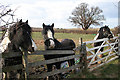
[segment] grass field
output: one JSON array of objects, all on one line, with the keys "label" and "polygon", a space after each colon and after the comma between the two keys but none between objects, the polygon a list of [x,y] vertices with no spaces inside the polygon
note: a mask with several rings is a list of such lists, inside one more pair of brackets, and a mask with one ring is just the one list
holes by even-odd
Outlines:
[{"label": "grass field", "polygon": [[[55,33],[55,38],[60,39],[65,39],[66,38],[75,40],[81,38],[82,38],[86,41],[87,40],[93,40],[93,39],[95,35],[89,34],[80,34],[66,33]],[[37,40],[35,39],[39,40],[43,40],[43,38],[41,32],[33,32],[32,35],[33,39],[34,39]]]},{"label": "grass field", "polygon": [[2,32],[0,30],[0,39],[2,36]]},{"label": "grass field", "polygon": [[[77,47],[79,43],[79,38],[83,38],[83,41],[86,41],[93,40],[93,39],[95,35],[89,34],[79,34],[65,33],[55,33],[55,38],[59,40],[60,41],[63,39],[72,39],[75,43]],[[38,48],[38,50],[44,50],[44,42],[43,37],[41,33],[42,32],[33,32],[32,35],[32,37],[36,44]],[[29,62],[40,61],[38,60],[43,60],[43,56],[39,55],[35,55],[31,57],[31,56],[28,57],[29,61]]]},{"label": "grass field", "polygon": [[[70,78],[117,78],[118,76],[118,68],[119,70],[118,65],[118,60],[117,60],[110,62],[110,63],[103,66],[91,72],[85,73],[84,75],[79,73],[75,74],[71,73],[73,74],[70,74]],[[77,47],[79,43],[79,38],[83,38],[83,42],[93,40],[95,36],[96,35],[88,34],[80,34],[66,33],[55,33],[55,38],[57,38],[60,42],[62,39],[66,39],[66,38],[74,40],[76,44]],[[38,50],[44,50],[44,42],[41,32],[33,32],[32,35],[33,38],[36,44],[37,44]],[[29,62],[32,62],[42,60],[44,59],[43,56],[40,56],[37,55],[33,56],[29,56]]]},{"label": "grass field", "polygon": [[[71,39],[76,43],[76,47],[79,43],[79,38],[83,38],[83,41],[89,41],[94,39],[95,35],[89,34],[80,34],[66,33],[55,33],[55,38],[59,40],[60,41],[63,39]],[[43,44],[44,40],[43,42],[43,37],[41,33],[42,32],[34,32],[33,31],[32,36],[38,47],[38,50],[44,50],[44,42]]]},{"label": "grass field", "polygon": [[110,79],[111,78],[114,80],[120,80],[117,78],[120,78],[119,73],[119,66],[118,61],[120,60],[116,59],[118,60],[111,61],[110,63],[106,64],[105,65],[100,67],[96,69],[91,72],[89,72],[89,71],[82,74],[80,73],[76,73],[78,74],[71,73],[69,78],[81,78],[94,79],[96,78],[102,80],[106,80],[106,78]]}]

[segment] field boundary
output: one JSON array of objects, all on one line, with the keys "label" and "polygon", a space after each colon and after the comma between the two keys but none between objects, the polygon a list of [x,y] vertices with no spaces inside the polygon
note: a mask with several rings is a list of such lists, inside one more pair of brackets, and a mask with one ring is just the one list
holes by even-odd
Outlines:
[{"label": "field boundary", "polygon": [[[114,42],[111,43],[110,40],[106,38],[98,40],[83,42],[81,38],[81,43],[79,44],[82,44],[73,50],[51,50],[41,51],[37,51],[34,53],[30,54],[26,51],[22,53],[18,52],[3,53],[2,56],[3,59],[6,58],[16,57],[21,56],[22,58],[23,63],[21,64],[14,65],[10,66],[2,67],[3,72],[9,72],[13,70],[13,69],[16,70],[23,69],[23,74],[25,75],[21,78],[27,79],[26,80],[30,78],[46,78],[48,76],[52,76],[56,75],[60,73],[65,73],[73,69],[79,68],[81,73],[88,70],[89,69],[90,71],[95,69],[96,68],[101,66],[113,60],[118,58],[118,54],[120,54],[114,50],[119,48],[120,47],[115,47],[116,44],[119,44],[120,46],[120,38],[116,37],[113,38]],[[45,72],[37,75],[35,74],[30,75],[29,73],[30,73],[28,69],[32,67],[37,67],[37,66],[49,64],[54,63],[61,61],[65,61],[71,59],[76,59],[74,58],[78,58],[80,59],[78,63],[72,66],[64,68],[65,69],[53,69],[53,71],[51,72]],[[28,62],[28,56],[31,55],[29,56],[36,55],[47,55],[58,54],[62,54],[66,53],[67,54],[71,54],[76,53],[76,52],[80,54],[77,54],[65,57],[50,59],[51,60],[47,60],[32,62]],[[88,48],[87,44],[92,44],[96,42],[100,42],[98,41],[103,41],[103,44],[101,46],[92,48]],[[98,64],[95,66],[92,65],[95,64],[97,62],[104,60],[105,58],[105,62],[101,63],[102,64]],[[102,52],[100,52],[98,51],[102,48],[100,47],[108,47],[108,49],[106,49]],[[107,53],[107,55],[105,57],[101,58],[97,57],[99,56],[97,55],[104,54]],[[97,49],[98,49],[97,53],[96,54],[92,51],[96,49]],[[91,55],[88,55],[88,53],[91,53]],[[99,58],[97,59],[94,61],[95,58]],[[114,57],[111,57],[112,56]]]}]

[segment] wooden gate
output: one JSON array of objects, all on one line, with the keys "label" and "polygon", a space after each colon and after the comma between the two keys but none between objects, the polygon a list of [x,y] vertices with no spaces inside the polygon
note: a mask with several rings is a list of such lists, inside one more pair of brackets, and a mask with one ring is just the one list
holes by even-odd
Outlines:
[{"label": "wooden gate", "polygon": [[[97,40],[89,41],[83,43],[74,50],[57,50],[41,51],[36,51],[36,52],[32,54],[27,54],[29,53],[25,52],[22,54],[17,53],[19,52],[15,53],[15,52],[7,54],[2,55],[2,58],[13,57],[18,56],[22,56],[23,58],[23,64],[15,65],[11,66],[7,66],[3,68],[3,73],[4,72],[8,72],[14,69],[15,70],[24,69],[25,79],[32,78],[44,78],[48,76],[52,76],[60,73],[66,72],[73,69],[80,68],[80,71],[83,71],[87,69],[88,67],[91,71],[92,70],[113,60],[119,57],[117,56],[118,52],[118,51],[115,50],[119,47],[114,45],[118,44],[118,37],[115,37],[111,40],[110,40],[107,38]],[[33,67],[49,64],[58,62],[63,61],[65,61],[70,59],[74,59],[76,58],[80,58],[80,62],[79,63],[72,66],[68,67],[64,69],[62,69],[56,70],[56,69],[50,72],[46,72],[39,74],[34,74],[30,75],[29,73],[29,69],[32,67]],[[39,61],[33,62],[29,62],[28,60],[28,56],[39,55],[43,55],[60,54],[72,54],[78,51],[78,54],[73,55],[65,57],[52,59],[48,60]],[[97,42],[101,42],[99,41],[103,41],[102,45],[101,45],[97,47],[93,47],[93,44]],[[99,52],[102,47],[104,47],[104,51],[103,52]],[[101,58],[100,58],[97,56],[101,54],[105,55]],[[102,62],[101,64],[94,64],[99,61],[103,61]],[[94,50],[97,49],[99,50],[95,53]],[[1,71],[2,71],[2,70],[0,67]]]},{"label": "wooden gate", "polygon": [[[81,72],[87,69],[84,68],[87,68],[85,62],[86,64],[85,60],[86,62],[86,57],[87,57],[85,53],[84,54],[85,50],[84,52],[85,45],[81,45],[83,46],[77,48],[74,50],[51,50],[43,51],[45,50],[41,51],[37,51],[31,54],[26,53],[28,52],[23,52],[23,54],[22,54],[18,52],[3,53],[2,56],[2,58],[9,58],[13,57],[22,56],[23,60],[23,63],[22,64],[12,65],[13,66],[8,66],[1,68],[2,72],[9,72],[15,70],[23,69],[24,72],[21,72],[25,75],[21,78],[23,78],[27,80],[31,79],[32,78],[36,79],[37,77],[37,79],[46,78],[48,76],[52,76],[56,75],[60,73],[65,73],[73,69],[79,68]],[[63,61],[65,61],[71,59],[76,59],[74,58],[79,58],[81,59],[80,62],[72,66],[67,67],[63,69],[57,69],[56,71],[56,69],[50,72],[45,72],[35,75],[37,74],[28,74],[30,73],[30,69],[38,66],[49,64],[58,62]],[[58,58],[56,58],[48,60],[42,60],[41,62],[41,60],[34,62],[29,62],[28,60],[28,56],[39,55],[45,55],[60,54],[72,54],[75,52],[73,51],[77,51],[80,53],[78,54],[69,56]]]},{"label": "wooden gate", "polygon": [[[104,64],[109,62],[119,57],[115,55],[119,54],[118,53],[117,48],[118,50],[118,40],[119,42],[118,37],[114,37],[114,38],[110,40],[107,38],[96,40],[84,42],[85,43],[86,43],[87,58],[88,64],[88,69],[89,67],[91,71],[92,70],[100,66],[104,65]],[[101,42],[103,43],[99,46],[95,47],[93,46],[95,42],[96,43],[97,42]],[[104,51],[102,52],[100,52],[100,50],[103,46],[104,47]],[[101,63],[99,64],[95,64],[98,62],[101,61]],[[103,55],[101,59],[99,56],[99,55]],[[96,54],[95,51],[93,50],[97,49],[97,50]]]}]

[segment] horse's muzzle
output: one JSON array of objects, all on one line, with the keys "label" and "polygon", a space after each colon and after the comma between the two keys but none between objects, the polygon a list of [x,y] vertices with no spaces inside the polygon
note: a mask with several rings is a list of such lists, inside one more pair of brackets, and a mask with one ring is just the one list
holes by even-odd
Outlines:
[{"label": "horse's muzzle", "polygon": [[51,45],[50,44],[49,49],[53,49],[55,46],[56,45]]},{"label": "horse's muzzle", "polygon": [[29,52],[34,52],[34,50],[35,52],[34,47],[31,47],[29,48],[28,49]]},{"label": "horse's muzzle", "polygon": [[109,39],[114,37],[113,36],[112,34],[108,34],[108,37]]}]

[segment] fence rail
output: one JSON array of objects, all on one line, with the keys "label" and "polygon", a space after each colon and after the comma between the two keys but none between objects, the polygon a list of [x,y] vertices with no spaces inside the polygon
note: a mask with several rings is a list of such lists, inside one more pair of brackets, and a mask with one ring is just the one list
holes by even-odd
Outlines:
[{"label": "fence rail", "polygon": [[[87,55],[87,60],[89,60],[88,67],[88,69],[89,67],[91,71],[92,70],[100,66],[105,64],[106,63],[107,63],[112,60],[118,58],[118,56],[116,56],[118,53],[118,51],[116,51],[118,48],[118,44],[119,40],[118,37],[115,37],[111,39],[106,38],[97,40],[96,40],[84,42],[85,43],[87,44],[86,49],[88,56]],[[99,46],[95,47],[90,47],[88,46],[95,44],[93,43],[98,43],[96,42],[101,42],[103,43]],[[97,65],[94,63],[98,63],[96,62],[100,62],[99,66],[98,64],[97,66],[94,67],[90,67],[93,65],[95,65],[93,64]],[[104,51],[102,52],[99,50],[102,48],[104,48]],[[100,59],[99,55],[103,55],[102,59],[101,57]],[[96,54],[95,51],[93,50],[97,49],[97,50]],[[101,62],[100,61],[102,61],[102,64]]]},{"label": "fence rail", "polygon": [[54,53],[55,54],[74,54],[74,51],[72,50],[40,50],[36,51],[33,53],[29,55],[50,55]]},{"label": "fence rail", "polygon": [[[119,48],[116,46],[115,45],[119,43],[118,37],[115,37],[111,40],[114,40],[114,42],[110,42],[112,41],[108,39],[107,38],[98,40],[88,41],[83,43],[82,42],[80,46],[79,46],[73,50],[57,50],[37,51],[31,54],[28,54],[27,51],[23,53],[17,52],[3,53],[2,58],[8,58],[20,56],[23,58],[23,62],[22,64],[18,64],[16,65],[3,67],[3,72],[9,72],[13,70],[13,69],[16,70],[23,69],[24,71],[25,77],[24,75],[25,79],[30,78],[44,78],[48,76],[50,76],[64,72],[66,72],[73,69],[80,68],[80,71],[84,71],[84,70],[88,69],[92,70],[109,62],[119,57],[117,56],[115,56],[119,53],[115,50]],[[30,68],[39,66],[49,64],[58,62],[63,61],[65,61],[70,59],[74,59],[76,58],[80,58],[80,62],[79,63],[72,66],[68,67],[64,69],[54,70],[50,72],[45,72],[41,74],[35,75],[36,74],[31,75],[29,74],[30,72],[28,69]],[[51,59],[47,60],[32,62],[28,62],[28,56],[31,55],[29,56],[36,55],[44,55],[61,54],[72,54],[76,52],[78,52],[78,54],[72,55],[65,57]],[[91,45],[97,42],[101,42],[99,41],[103,41],[102,45],[97,47],[93,47],[93,45]],[[93,67],[92,65],[99,61],[103,61],[103,63],[99,64],[97,64],[97,65]],[[103,52],[99,52],[102,47],[104,47],[105,48]],[[101,54],[105,55],[104,57],[100,58],[99,59],[98,55],[102,55]],[[97,53],[94,52],[95,49],[98,49]],[[93,60],[96,59],[95,61]]]},{"label": "fence rail", "polygon": [[[79,58],[84,56],[80,54],[82,53],[79,54],[73,55],[65,57],[51,59],[47,60],[34,62],[30,63],[28,63],[28,67],[33,67],[42,65],[54,63],[67,60],[76,58],[80,57]],[[48,76],[50,76],[64,72],[66,72],[70,70],[75,69],[79,67],[83,67],[84,65],[83,66],[82,61],[80,64],[74,65],[64,69],[55,70],[51,72],[47,72],[37,75],[32,75],[28,77],[31,78],[37,78],[35,77],[40,78],[44,78]],[[51,50],[47,51],[38,51],[35,53],[30,55],[44,55],[42,54],[46,55],[59,54],[72,54],[75,52],[72,50]],[[79,48],[78,50],[80,50]]]},{"label": "fence rail", "polygon": [[[37,78],[35,77],[40,78],[45,78],[45,77],[54,75],[59,73],[66,72],[70,70],[75,69],[79,67],[83,67],[84,66],[82,62],[85,62],[83,61],[79,64],[74,65],[64,69],[55,70],[51,72],[47,72],[37,75],[29,75],[29,73],[28,69],[32,67],[35,67],[48,64],[54,63],[62,61],[65,61],[70,59],[79,58],[83,57],[83,53],[82,56],[80,51],[79,54],[67,56],[65,57],[57,58],[46,60],[33,62],[29,62],[27,61],[27,57],[30,55],[30,56],[35,55],[46,55],[61,54],[72,54],[76,53],[72,50],[50,50],[46,51],[42,50],[44,51],[37,51],[31,54],[28,54],[27,52],[22,53],[18,52],[3,53],[2,57],[5,58],[10,58],[14,57],[23,56],[23,64],[20,64],[11,66],[7,66],[3,68],[3,72],[9,72],[13,70],[13,69],[15,70],[24,69],[25,71],[25,78]],[[81,47],[79,47],[74,50],[79,50],[79,52]]]}]

